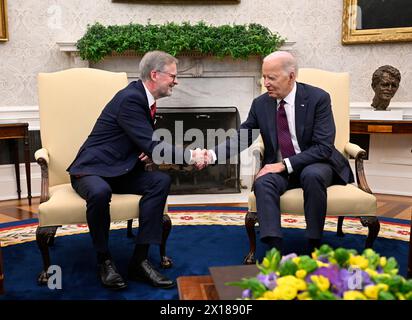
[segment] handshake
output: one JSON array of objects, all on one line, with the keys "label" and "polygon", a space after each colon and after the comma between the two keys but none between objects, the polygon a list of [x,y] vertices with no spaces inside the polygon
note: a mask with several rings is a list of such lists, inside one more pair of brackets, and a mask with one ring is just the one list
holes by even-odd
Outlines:
[{"label": "handshake", "polygon": [[195,150],[191,150],[191,157],[190,164],[192,164],[197,170],[201,170],[205,168],[208,165],[214,163],[215,158],[214,160],[213,153],[209,150],[205,149],[201,150],[200,148],[196,148]]}]

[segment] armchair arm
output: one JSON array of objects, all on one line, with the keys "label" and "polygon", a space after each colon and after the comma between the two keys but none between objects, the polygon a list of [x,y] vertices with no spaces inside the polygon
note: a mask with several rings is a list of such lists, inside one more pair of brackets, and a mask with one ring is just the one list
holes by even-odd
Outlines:
[{"label": "armchair arm", "polygon": [[356,179],[359,188],[368,193],[372,194],[372,192],[368,185],[365,174],[363,161],[366,157],[366,151],[359,147],[358,145],[348,142],[345,146],[345,152],[346,152],[351,156],[355,158]]},{"label": "armchair arm", "polygon": [[250,151],[252,154],[252,185],[251,189],[253,192],[254,188],[254,182],[258,173],[262,166],[262,163],[264,151],[264,144],[262,139],[260,135],[259,137],[250,147]]},{"label": "armchair arm", "polygon": [[49,198],[49,177],[48,170],[49,158],[47,149],[43,148],[38,150],[37,150],[34,155],[37,162],[40,165],[41,169],[41,190],[40,203],[42,203],[48,200]]}]

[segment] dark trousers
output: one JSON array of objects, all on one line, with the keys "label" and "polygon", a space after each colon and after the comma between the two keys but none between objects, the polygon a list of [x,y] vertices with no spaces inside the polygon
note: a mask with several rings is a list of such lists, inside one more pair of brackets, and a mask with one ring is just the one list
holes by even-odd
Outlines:
[{"label": "dark trousers", "polygon": [[170,188],[171,180],[168,174],[158,171],[145,172],[141,167],[137,167],[126,175],[111,178],[89,175],[78,177],[71,176],[71,182],[73,187],[80,196],[87,201],[87,221],[95,250],[100,253],[104,253],[109,252],[108,245],[108,241],[110,225],[110,204],[112,193],[125,194],[135,194],[142,195],[139,205],[139,225],[138,234],[136,240],[137,244],[160,244],[162,236],[162,225],[164,208]]},{"label": "dark trousers", "polygon": [[339,179],[335,175],[331,166],[325,163],[314,163],[306,167],[300,172],[292,173],[291,175],[283,174],[269,173],[257,179],[254,184],[254,192],[256,196],[257,214],[259,225],[261,239],[265,237],[282,237],[280,207],[280,196],[287,190],[300,187],[303,189],[304,197],[304,208],[306,224],[306,237],[310,239],[321,239],[325,221],[327,205],[327,194],[326,189],[335,182],[338,183]]}]

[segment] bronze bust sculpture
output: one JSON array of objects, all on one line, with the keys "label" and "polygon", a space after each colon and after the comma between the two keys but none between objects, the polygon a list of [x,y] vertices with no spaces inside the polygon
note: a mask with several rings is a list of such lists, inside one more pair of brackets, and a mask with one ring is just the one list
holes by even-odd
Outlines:
[{"label": "bronze bust sculpture", "polygon": [[399,70],[392,66],[388,65],[385,65],[380,67],[373,73],[371,85],[375,93],[371,106],[375,108],[375,110],[386,110],[392,98],[395,94],[399,87],[401,76]]}]

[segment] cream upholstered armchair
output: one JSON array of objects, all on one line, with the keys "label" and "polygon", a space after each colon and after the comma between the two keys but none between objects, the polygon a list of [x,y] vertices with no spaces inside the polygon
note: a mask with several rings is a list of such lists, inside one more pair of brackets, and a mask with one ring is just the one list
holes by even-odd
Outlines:
[{"label": "cream upholstered armchair", "polygon": [[[327,190],[327,216],[338,216],[337,235],[343,237],[342,225],[345,216],[359,217],[363,226],[368,227],[368,235],[366,240],[365,247],[371,247],[379,232],[380,225],[376,215],[377,202],[368,185],[364,173],[363,160],[366,156],[366,152],[358,146],[349,142],[350,133],[349,128],[350,123],[349,114],[349,73],[336,73],[310,68],[300,68],[297,81],[307,83],[322,88],[330,94],[336,128],[335,147],[346,156],[352,156],[355,160],[357,186],[352,184],[330,186]],[[245,218],[245,223],[250,245],[250,250],[244,261],[245,265],[255,263],[256,240],[255,227],[257,220],[256,197],[251,191],[248,201],[248,212]],[[303,196],[303,190],[301,188],[289,190],[282,195],[280,201],[280,210],[284,213],[304,215]],[[260,141],[252,146],[254,158],[257,163],[252,166],[257,171],[252,174],[254,179],[260,167],[264,146],[260,137]]]},{"label": "cream upholstered armchair", "polygon": [[[116,73],[88,68],[75,68],[53,73],[40,73],[38,77],[38,83],[40,118],[40,126],[42,149],[35,152],[35,157],[41,168],[41,196],[38,215],[39,223],[36,234],[36,240],[42,255],[44,267],[38,278],[39,284],[46,284],[48,277],[47,271],[50,265],[49,246],[53,244],[55,234],[58,227],[62,225],[79,224],[86,224],[86,202],[75,192],[70,183],[69,175],[66,169],[75,157],[80,147],[91,131],[95,122],[106,104],[117,92],[128,84],[126,73]],[[127,194],[113,194],[110,206],[111,221],[128,220],[127,236],[132,237],[132,219],[137,218],[139,214],[139,201],[142,196]],[[162,266],[166,268],[171,266],[171,260],[165,256],[166,241],[171,229],[171,222],[169,216],[165,213],[163,221],[163,236],[160,250]]]}]

